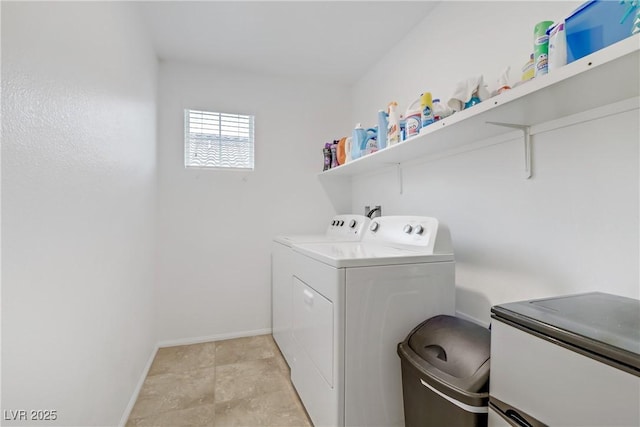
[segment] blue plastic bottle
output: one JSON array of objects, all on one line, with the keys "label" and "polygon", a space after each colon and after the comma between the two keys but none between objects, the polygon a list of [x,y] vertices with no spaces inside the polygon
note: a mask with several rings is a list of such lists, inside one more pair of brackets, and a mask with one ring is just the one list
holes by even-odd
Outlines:
[{"label": "blue plastic bottle", "polygon": [[375,140],[376,136],[376,129],[372,128],[366,129],[362,128],[361,124],[359,122],[352,132],[352,159],[354,160],[358,158],[375,150],[371,148],[375,147],[368,147],[368,143],[371,138]]},{"label": "blue plastic bottle", "polygon": [[474,93],[469,101],[466,102],[463,109],[466,109],[471,107],[481,102],[480,98],[477,96],[477,92],[474,92]]},{"label": "blue plastic bottle", "polygon": [[388,118],[389,116],[387,112],[383,110],[379,110],[378,113],[378,136],[377,134],[378,149],[382,149],[386,148],[387,144],[387,138]]}]

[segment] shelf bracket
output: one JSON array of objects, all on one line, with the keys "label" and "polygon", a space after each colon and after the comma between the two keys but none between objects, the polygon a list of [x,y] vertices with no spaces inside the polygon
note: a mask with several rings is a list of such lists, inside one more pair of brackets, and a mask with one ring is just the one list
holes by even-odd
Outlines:
[{"label": "shelf bracket", "polygon": [[403,193],[403,177],[402,168],[400,163],[396,163],[398,182],[399,190],[399,194],[402,195]]},{"label": "shelf bracket", "polygon": [[518,129],[523,131],[524,149],[525,171],[524,178],[529,180],[532,176],[532,166],[531,145],[531,141],[530,126],[526,125],[513,124],[509,123],[495,122],[487,122],[485,123],[503,127]]}]

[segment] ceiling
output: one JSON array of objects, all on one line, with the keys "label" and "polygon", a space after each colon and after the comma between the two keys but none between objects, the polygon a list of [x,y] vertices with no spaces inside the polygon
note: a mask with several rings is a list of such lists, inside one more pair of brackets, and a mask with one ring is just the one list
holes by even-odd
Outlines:
[{"label": "ceiling", "polygon": [[190,1],[151,1],[137,3],[144,24],[149,32],[158,55],[161,59],[222,66],[230,68],[283,76],[326,80],[349,84],[354,82],[360,77],[432,10],[437,3],[431,1]]}]

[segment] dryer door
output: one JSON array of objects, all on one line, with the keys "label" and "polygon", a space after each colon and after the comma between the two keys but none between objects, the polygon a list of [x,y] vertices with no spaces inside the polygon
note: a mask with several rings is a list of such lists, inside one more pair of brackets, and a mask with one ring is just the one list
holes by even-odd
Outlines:
[{"label": "dryer door", "polygon": [[293,276],[293,324],[295,325],[294,334],[300,347],[313,362],[315,366],[329,386],[333,388],[333,303],[315,290],[297,278]]}]

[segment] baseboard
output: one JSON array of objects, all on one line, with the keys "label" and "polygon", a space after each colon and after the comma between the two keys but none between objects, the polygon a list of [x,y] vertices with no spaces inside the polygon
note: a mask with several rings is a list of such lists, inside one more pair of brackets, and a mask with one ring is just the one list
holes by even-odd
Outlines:
[{"label": "baseboard", "polygon": [[272,329],[270,328],[269,328],[255,330],[229,333],[204,336],[161,341],[157,345],[158,348],[195,344],[206,342],[217,341],[229,339],[246,337],[260,335],[271,334]]},{"label": "baseboard", "polygon": [[119,427],[124,427],[126,424],[133,408],[137,400],[139,394],[150,369],[159,347],[156,343],[153,349],[145,367],[136,386],[128,404],[119,423]]}]

